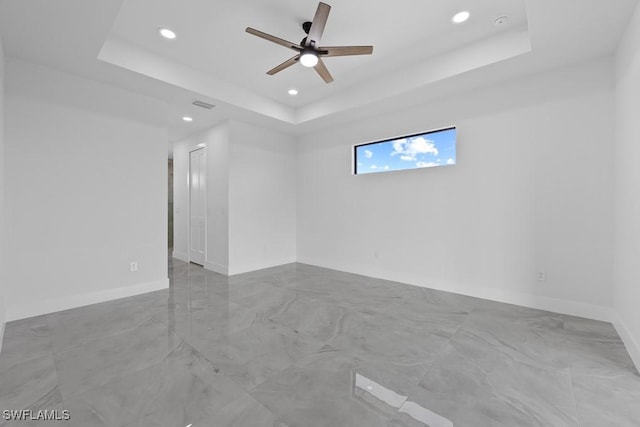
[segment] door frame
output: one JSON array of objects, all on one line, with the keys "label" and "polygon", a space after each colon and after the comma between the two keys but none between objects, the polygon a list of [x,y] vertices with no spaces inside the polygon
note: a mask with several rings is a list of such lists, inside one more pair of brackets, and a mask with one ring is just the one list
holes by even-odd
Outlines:
[{"label": "door frame", "polygon": [[207,220],[206,220],[208,211],[207,188],[207,174],[206,165],[207,156],[206,147],[199,147],[194,149],[189,150],[188,165],[188,178],[187,182],[188,194],[188,226],[187,241],[188,245],[187,250],[187,259],[190,264],[192,262],[191,251],[192,247],[191,243],[191,224],[192,220],[191,209],[191,197],[192,191],[191,182],[192,184],[191,157],[192,153],[198,151],[202,151],[204,159],[205,168],[204,169],[204,212],[205,216],[204,227],[204,253],[203,268],[207,258]]}]

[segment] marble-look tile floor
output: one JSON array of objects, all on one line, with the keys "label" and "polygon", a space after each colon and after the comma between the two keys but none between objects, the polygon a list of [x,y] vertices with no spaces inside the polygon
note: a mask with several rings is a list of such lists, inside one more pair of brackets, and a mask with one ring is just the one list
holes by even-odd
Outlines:
[{"label": "marble-look tile floor", "polygon": [[640,377],[614,328],[609,324],[431,290],[300,264],[287,265],[228,278],[180,261],[170,262],[171,289],[8,323],[0,359],[0,410],[69,410],[69,421],[0,421],[0,426],[63,425],[73,426],[252,427],[452,427],[509,427],[640,426]]}]

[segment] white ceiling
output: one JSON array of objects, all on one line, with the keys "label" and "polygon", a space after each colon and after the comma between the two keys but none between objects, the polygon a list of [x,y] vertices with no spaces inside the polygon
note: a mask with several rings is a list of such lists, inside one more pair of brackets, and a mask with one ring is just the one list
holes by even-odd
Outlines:
[{"label": "white ceiling", "polygon": [[[402,68],[430,57],[439,50],[455,48],[525,23],[524,0],[495,0],[473,10],[473,19],[464,25],[451,25],[450,18],[458,9],[451,0],[396,0],[391,8],[372,7],[372,0],[330,0],[332,8],[321,45],[374,45],[376,55],[325,59],[337,83],[326,85],[313,70],[298,65],[273,76],[265,75],[266,71],[294,55],[292,51],[245,33],[245,27],[251,26],[299,44],[305,35],[301,27],[302,21],[312,20],[318,1],[280,0],[263,1],[203,0],[162,1],[154,0],[126,0],[111,30],[111,36],[243,88],[290,106],[299,106],[336,94],[345,86],[356,84],[364,78]],[[169,42],[157,36],[158,26],[168,26],[180,35],[176,40]],[[503,15],[510,15],[511,23],[500,28],[493,25],[493,19]],[[301,91],[297,97],[288,96],[287,89],[295,87]]]},{"label": "white ceiling", "polygon": [[[325,62],[336,80],[326,85],[314,71],[297,64],[272,77],[264,72],[294,55],[292,51],[245,33],[247,25],[297,43],[305,36],[300,25],[313,17],[318,0],[183,0],[179,2],[166,0],[0,0],[0,29],[6,54],[163,99],[172,107],[168,123],[172,141],[227,118],[236,118],[294,133],[303,133],[369,113],[377,113],[419,100],[426,101],[450,93],[612,53],[638,0],[483,0],[397,0],[390,2],[355,0],[326,0],[332,7],[321,45],[375,45],[371,56],[326,58]],[[451,15],[464,8],[472,12],[471,20],[461,25],[451,24]],[[158,27],[170,27],[179,37],[171,42],[158,36]],[[190,105],[196,97],[217,105],[210,112]],[[508,15],[507,25],[493,25],[496,17]],[[194,116],[194,123],[182,123],[182,115]],[[292,87],[301,92],[294,98],[286,93]]]}]

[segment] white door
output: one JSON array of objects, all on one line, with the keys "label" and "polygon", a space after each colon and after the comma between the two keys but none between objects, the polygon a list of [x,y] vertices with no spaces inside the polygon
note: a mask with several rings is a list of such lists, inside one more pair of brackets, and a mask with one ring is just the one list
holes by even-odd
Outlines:
[{"label": "white door", "polygon": [[190,245],[189,260],[194,263],[204,265],[205,257],[206,225],[205,219],[206,215],[206,201],[205,150],[200,149],[190,153],[190,171],[189,179],[190,189],[189,193],[190,197]]}]

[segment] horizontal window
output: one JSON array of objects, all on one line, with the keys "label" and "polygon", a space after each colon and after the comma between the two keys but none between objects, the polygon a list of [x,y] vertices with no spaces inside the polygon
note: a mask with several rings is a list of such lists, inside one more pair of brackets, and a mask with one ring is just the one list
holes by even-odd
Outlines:
[{"label": "horizontal window", "polygon": [[456,127],[443,129],[358,145],[354,146],[354,174],[362,174],[452,165],[456,164]]}]

